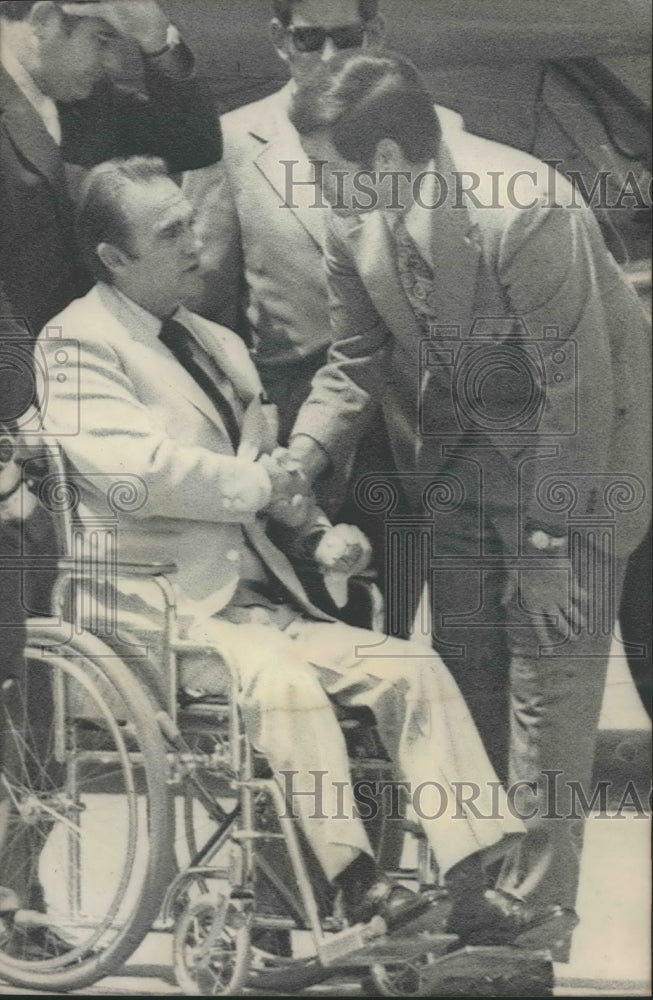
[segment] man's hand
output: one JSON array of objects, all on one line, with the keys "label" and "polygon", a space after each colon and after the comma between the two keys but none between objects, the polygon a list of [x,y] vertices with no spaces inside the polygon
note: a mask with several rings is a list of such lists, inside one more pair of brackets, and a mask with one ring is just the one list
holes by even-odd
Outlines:
[{"label": "man's hand", "polygon": [[534,622],[533,628],[541,645],[548,646],[557,644],[568,635],[582,631],[586,625],[587,594],[575,577],[570,560],[557,559],[550,568],[511,570],[508,576],[508,582],[504,599],[505,604],[517,601],[522,612],[546,617],[546,621]]},{"label": "man's hand", "polygon": [[232,513],[236,521],[240,515],[257,513],[264,507],[270,497],[271,489],[270,479],[263,468],[257,463],[249,463],[243,462],[237,473],[232,477],[223,477],[220,484],[219,505],[228,513]]},{"label": "man's hand", "polygon": [[265,510],[272,518],[288,527],[300,527],[305,523],[313,504],[313,497],[310,485],[298,462],[291,460],[286,449],[278,448],[270,455],[262,455],[258,463],[266,470],[272,485],[272,496]]},{"label": "man's hand", "polygon": [[77,17],[88,17],[101,19],[108,23],[119,35],[134,39],[145,54],[159,52],[166,47],[169,19],[155,0],[85,0],[78,0],[61,5],[64,13]]},{"label": "man's hand", "polygon": [[301,434],[293,436],[290,442],[288,451],[291,459],[299,463],[312,484],[329,466],[329,456],[319,443],[309,436]]},{"label": "man's hand", "polygon": [[370,542],[360,529],[354,525],[340,524],[328,529],[321,538],[314,554],[315,561],[327,572],[344,574],[348,576],[355,575],[364,571],[370,564],[372,553]]}]

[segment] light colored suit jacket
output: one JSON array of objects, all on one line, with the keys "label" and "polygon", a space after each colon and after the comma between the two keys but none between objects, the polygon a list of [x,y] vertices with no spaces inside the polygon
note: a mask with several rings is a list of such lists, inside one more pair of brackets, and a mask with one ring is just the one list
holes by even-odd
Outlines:
[{"label": "light colored suit jacket", "polygon": [[[431,337],[425,336],[403,290],[397,270],[395,246],[388,222],[380,210],[354,216],[331,214],[326,244],[334,344],[295,425],[295,432],[311,435],[330,455],[335,468],[350,455],[375,406],[383,406],[398,470],[435,472],[452,462],[452,446],[476,434],[520,472],[524,521],[538,521],[565,534],[566,517],[556,513],[554,496],[545,511],[542,495],[561,479],[578,491],[573,517],[596,516],[616,497],[606,497],[606,480],[627,476],[633,496],[620,498],[630,525],[628,549],[646,529],[649,488],[649,328],[639,303],[604,244],[596,220],[564,178],[527,154],[458,130],[442,145],[436,165],[446,197],[441,205],[421,217],[429,233],[437,303]],[[524,374],[532,378],[531,397],[515,405],[515,391],[524,392]],[[470,175],[479,179],[472,198],[460,197],[460,183],[470,188]],[[502,504],[516,504],[517,493],[496,498]]]},{"label": "light colored suit jacket", "polygon": [[[203,262],[207,271],[205,296],[200,311],[212,319],[234,325],[241,298],[246,302],[247,321],[263,371],[267,362],[276,364],[317,353],[330,342],[326,285],[323,270],[323,245],[325,210],[315,205],[316,193],[314,186],[294,186],[292,203],[287,197],[287,169],[283,161],[291,162],[296,182],[313,180],[313,170],[302,150],[298,137],[286,114],[291,91],[289,84],[276,93],[223,116],[224,154],[221,164],[185,174],[184,189],[198,209],[198,230],[205,244]],[[297,207],[283,207],[290,202]]]},{"label": "light colored suit jacket", "polygon": [[[243,342],[232,332],[188,312],[179,314],[230,380],[243,407],[240,450],[236,456],[220,414],[192,378],[156,338],[143,332],[106,286],[99,285],[56,316],[40,335],[47,379],[41,390],[45,432],[62,447],[80,503],[78,513],[88,538],[105,527],[117,526],[118,562],[174,563],[178,571],[174,579],[181,610],[199,619],[219,611],[229,603],[253,549],[301,607],[320,619],[327,617],[311,605],[287,557],[267,538],[265,518],[259,512],[267,501],[256,456],[274,445],[261,406],[261,383]],[[229,502],[235,488],[245,490],[252,499],[250,509],[236,512]]]}]

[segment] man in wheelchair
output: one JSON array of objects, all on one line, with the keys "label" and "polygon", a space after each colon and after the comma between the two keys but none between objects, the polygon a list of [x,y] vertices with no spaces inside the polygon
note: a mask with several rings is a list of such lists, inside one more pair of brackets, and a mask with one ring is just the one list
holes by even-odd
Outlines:
[{"label": "man in wheelchair", "polygon": [[[163,631],[164,613],[148,584],[120,577],[120,562],[154,562],[177,565],[174,589],[183,634],[216,647],[239,679],[239,703],[248,735],[290,795],[305,835],[327,878],[340,890],[350,923],[382,916],[392,931],[432,905],[431,897],[394,884],[376,866],[366,832],[357,813],[345,743],[333,705],[370,708],[397,776],[421,793],[420,822],[448,887],[452,903],[447,928],[469,944],[511,943],[525,932],[557,917],[556,907],[533,913],[521,900],[492,888],[485,870],[512,849],[524,832],[494,774],[463,699],[439,657],[427,645],[390,638],[337,622],[311,603],[289,560],[311,554],[323,569],[349,575],[365,568],[370,549],[363,535],[350,525],[331,526],[314,502],[296,468],[275,445],[258,375],[243,343],[233,332],[207,321],[185,308],[200,287],[199,250],[190,206],[159,159],[137,158],[100,165],[87,178],[78,219],[79,240],[98,284],[61,313],[40,334],[49,380],[41,402],[46,433],[60,445],[79,503],[75,516],[90,534],[107,514],[107,496],[130,495],[120,508],[118,531],[118,577],[111,597],[117,608],[117,632],[141,638],[151,651],[141,662],[149,683],[157,683],[156,635]],[[201,662],[187,664],[181,684],[192,691],[219,692],[226,682],[218,669]],[[320,810],[315,806],[316,773],[322,776]]]}]

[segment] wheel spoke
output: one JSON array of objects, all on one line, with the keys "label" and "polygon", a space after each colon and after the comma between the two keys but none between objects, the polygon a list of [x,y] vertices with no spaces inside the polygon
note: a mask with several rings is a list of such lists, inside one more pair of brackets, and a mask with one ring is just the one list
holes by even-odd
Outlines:
[{"label": "wheel spoke", "polygon": [[[127,668],[115,658],[95,661],[79,650],[68,649],[69,659],[46,651],[56,644],[46,635],[34,660],[34,671],[26,670],[27,685],[14,692],[2,712],[8,722],[3,783],[6,806],[6,832],[0,848],[1,883],[15,890],[26,910],[40,910],[44,917],[32,913],[27,924],[3,925],[0,937],[0,976],[18,985],[65,990],[85,986],[127,958],[153,923],[163,892],[167,858],[172,846],[171,812],[166,782],[166,749],[148,697]],[[96,876],[103,872],[102,886]],[[85,878],[87,868],[94,876]]]}]

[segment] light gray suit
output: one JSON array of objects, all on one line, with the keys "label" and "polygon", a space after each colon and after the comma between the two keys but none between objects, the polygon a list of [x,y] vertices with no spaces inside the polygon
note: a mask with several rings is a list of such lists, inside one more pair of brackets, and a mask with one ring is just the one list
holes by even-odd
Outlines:
[{"label": "light gray suit", "polygon": [[283,161],[293,161],[293,176],[297,182],[313,180],[313,172],[287,114],[291,90],[289,84],[278,92],[225,115],[221,120],[225,141],[223,161],[213,167],[186,173],[183,187],[198,212],[197,230],[204,242],[203,265],[206,270],[205,293],[198,310],[213,320],[237,328],[243,307],[247,312],[243,331],[254,343],[256,364],[270,399],[279,407],[282,430],[289,431],[298,407],[308,394],[311,377],[323,361],[330,335],[323,251],[325,209],[318,207],[315,187],[295,186],[292,200],[287,200],[287,168]]},{"label": "light gray suit", "polygon": [[[260,406],[260,382],[242,341],[230,331],[182,310],[178,316],[219,363],[235,391],[234,407],[242,423],[242,440],[236,456],[220,415],[158,340],[158,324],[106,286],[99,286],[55,318],[39,339],[48,359],[49,382],[42,392],[46,431],[59,442],[69,466],[72,485],[79,491],[78,517],[85,542],[90,547],[111,510],[120,514],[115,536],[119,576],[108,597],[117,600],[119,639],[126,632],[155,651],[164,613],[152,587],[120,579],[120,563],[134,560],[178,563],[175,590],[187,634],[216,644],[241,683],[241,705],[251,739],[278,772],[295,771],[294,791],[314,790],[314,772],[324,772],[323,810],[328,819],[315,817],[317,799],[294,799],[306,833],[327,875],[333,878],[359,850],[369,850],[365,829],[355,817],[345,745],[329,697],[348,705],[367,705],[374,711],[384,744],[401,774],[420,794],[425,815],[424,826],[443,870],[479,849],[507,850],[506,835],[523,833],[522,823],[510,815],[504,796],[496,797],[496,779],[465,704],[444,665],[431,650],[337,623],[312,606],[286,556],[268,539],[262,510],[268,502],[256,457],[272,445]],[[211,690],[224,684],[224,662],[191,662],[182,672],[185,683]],[[244,601],[236,590],[261,571],[284,592],[284,605],[271,606],[264,598]],[[488,817],[483,819],[457,802],[456,782],[475,782],[479,787],[478,805]],[[231,500],[235,490],[250,503],[238,514]],[[345,781],[344,819],[335,782]],[[305,530],[325,521],[316,510]],[[151,654],[150,676],[160,664]]]}]

